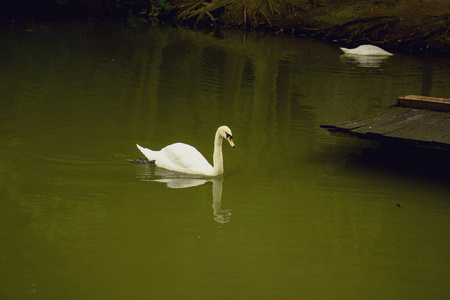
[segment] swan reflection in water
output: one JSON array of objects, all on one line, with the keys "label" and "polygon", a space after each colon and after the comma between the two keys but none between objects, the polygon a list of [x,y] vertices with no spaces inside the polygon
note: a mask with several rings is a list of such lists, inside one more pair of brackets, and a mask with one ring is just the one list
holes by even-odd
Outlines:
[{"label": "swan reflection in water", "polygon": [[383,62],[385,62],[390,56],[365,55],[363,55],[347,54],[343,54],[339,57],[341,62],[346,63],[350,63],[355,64],[359,67],[373,68],[377,68],[381,66]]},{"label": "swan reflection in water", "polygon": [[221,209],[222,188],[223,182],[223,176],[211,178],[192,178],[185,174],[181,174],[158,168],[147,165],[142,165],[138,170],[137,177],[142,181],[147,181],[165,183],[168,188],[175,189],[187,188],[199,186],[209,182],[212,182],[212,191],[213,201],[212,205],[214,218],[216,222],[223,224],[227,223],[231,221],[231,209]]}]

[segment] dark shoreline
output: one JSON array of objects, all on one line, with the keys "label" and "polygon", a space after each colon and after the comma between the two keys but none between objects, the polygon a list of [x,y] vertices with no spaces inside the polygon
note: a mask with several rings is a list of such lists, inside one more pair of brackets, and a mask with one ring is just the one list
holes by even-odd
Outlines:
[{"label": "dark shoreline", "polygon": [[[395,1],[379,0],[356,1],[342,0],[298,1],[287,7],[283,6],[281,1],[268,1],[252,6],[252,1],[247,2],[245,8],[230,4],[224,9],[210,10],[210,15],[205,15],[200,19],[194,21],[206,21],[206,25],[211,24],[211,16],[216,26],[244,27],[248,29],[262,29],[281,33],[316,37],[331,42],[336,42],[342,45],[351,46],[357,46],[363,44],[370,44],[377,45],[392,51],[418,53],[433,53],[450,54],[450,0],[399,0]],[[191,21],[199,15],[194,15],[190,20]],[[272,7],[266,3],[273,3]]]},{"label": "dark shoreline", "polygon": [[185,26],[203,28],[214,28],[227,27],[262,31],[299,36],[308,36],[350,47],[366,44],[377,45],[389,51],[420,54],[434,53],[450,55],[450,1],[446,0],[295,0],[291,2],[284,0],[208,0],[204,1],[186,0],[124,1],[118,1],[116,7],[106,0],[93,3],[86,1],[73,1],[71,6],[63,6],[47,1],[47,6],[31,5],[28,0],[22,0],[23,10],[17,10],[18,3],[0,8],[4,8],[0,18],[3,27],[20,20],[33,20],[85,18],[107,19],[111,17],[137,17],[153,22],[161,22],[179,24]]}]

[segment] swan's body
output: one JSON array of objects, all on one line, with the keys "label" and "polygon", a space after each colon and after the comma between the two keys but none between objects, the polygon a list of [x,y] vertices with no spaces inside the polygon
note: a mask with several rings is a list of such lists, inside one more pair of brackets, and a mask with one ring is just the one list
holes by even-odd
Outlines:
[{"label": "swan's body", "polygon": [[370,45],[362,45],[358,47],[353,49],[344,48],[340,48],[345,54],[360,55],[384,56],[392,56],[393,54],[386,51],[376,46]]},{"label": "swan's body", "polygon": [[136,144],[138,148],[146,157],[150,161],[154,161],[155,165],[161,168],[178,172],[197,175],[210,176],[217,176],[223,174],[223,166],[222,143],[223,139],[227,140],[233,148],[235,147],[231,131],[227,126],[222,126],[217,129],[215,136],[213,159],[213,167],[198,150],[192,146],[182,143],[176,143],[167,146],[158,151],[154,151],[140,146],[141,145]]}]

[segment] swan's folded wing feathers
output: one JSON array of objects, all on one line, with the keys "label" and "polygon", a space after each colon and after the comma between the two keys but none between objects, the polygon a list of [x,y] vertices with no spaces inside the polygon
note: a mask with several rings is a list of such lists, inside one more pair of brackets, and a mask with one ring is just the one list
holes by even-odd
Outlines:
[{"label": "swan's folded wing feathers", "polygon": [[182,143],[176,143],[165,147],[166,148],[161,149],[160,163],[164,158],[164,163],[167,168],[170,164],[172,166],[168,168],[176,171],[192,173],[201,173],[207,170],[212,170],[213,168],[200,152],[195,148],[189,145]]},{"label": "swan's folded wing feathers", "polygon": [[140,151],[144,154],[149,161],[157,161],[158,159],[158,155],[159,151],[154,151],[150,149],[146,148],[143,147],[137,144],[136,145]]}]

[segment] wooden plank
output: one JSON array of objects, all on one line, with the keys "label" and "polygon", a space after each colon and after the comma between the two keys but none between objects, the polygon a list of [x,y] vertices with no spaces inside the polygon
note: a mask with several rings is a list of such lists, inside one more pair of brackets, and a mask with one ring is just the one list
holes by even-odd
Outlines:
[{"label": "wooden plank", "polygon": [[435,130],[439,131],[442,135],[439,139],[435,139],[436,142],[444,143],[448,143],[446,144],[450,145],[450,117],[449,115],[446,119],[440,122],[435,124]]},{"label": "wooden plank", "polygon": [[390,137],[403,138],[409,139],[420,140],[428,142],[441,142],[444,136],[450,134],[450,118],[447,113],[422,110],[418,110],[417,113],[416,118],[410,119],[408,123],[403,123],[395,129],[384,134]]},{"label": "wooden plank", "polygon": [[389,118],[379,120],[379,122],[366,126],[358,128],[352,131],[359,133],[364,133],[379,134],[383,135],[395,130],[397,130],[406,126],[411,123],[418,121],[423,118],[423,116],[420,111],[411,109],[404,108],[403,112]]},{"label": "wooden plank", "polygon": [[[443,149],[450,150],[450,135],[444,136],[445,137],[439,136],[434,139],[429,138],[423,139],[416,139],[417,136],[411,135],[406,131],[404,135],[398,134],[398,136],[394,135],[390,135],[370,134],[372,133],[364,134],[356,134],[348,133],[348,135],[353,135],[358,137],[362,139],[375,140],[381,142],[398,143],[402,143],[417,146],[421,146],[438,149],[445,150]],[[397,133],[402,132],[401,130],[395,132]]]},{"label": "wooden plank", "polygon": [[427,117],[422,120],[422,123],[432,125],[440,123],[447,120],[448,119],[450,119],[450,117],[448,114],[444,114],[437,112],[429,111],[429,113]]},{"label": "wooden plank", "polygon": [[336,129],[338,128],[342,130],[353,130],[361,127],[368,126],[372,124],[378,123],[382,120],[387,119],[401,115],[412,109],[410,109],[399,107],[392,106],[392,107],[373,116],[363,118],[351,121],[341,122],[334,124],[330,124],[320,125],[321,128],[332,129]]},{"label": "wooden plank", "polygon": [[418,140],[428,142],[444,142],[444,137],[450,133],[443,128],[440,128],[435,125],[430,124],[416,123],[411,125],[389,133],[388,132],[387,136],[395,138],[401,138],[405,139]]},{"label": "wooden plank", "polygon": [[405,96],[401,96],[397,98],[397,104],[402,107],[406,107],[415,108],[435,110],[444,111],[450,112],[450,99],[444,98],[431,97],[415,95],[409,95]]},{"label": "wooden plank", "polygon": [[399,105],[390,107],[389,109],[371,117],[362,118],[357,120],[326,125],[321,125],[322,128],[327,128],[332,134],[339,133],[354,136],[364,139],[375,140],[383,142],[399,142],[414,145],[450,150],[450,99],[440,98],[435,98],[411,95],[407,96],[399,97]]},{"label": "wooden plank", "polygon": [[444,136],[440,139],[438,140],[442,143],[446,143],[449,148],[450,148],[450,134],[445,136]]}]

